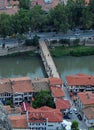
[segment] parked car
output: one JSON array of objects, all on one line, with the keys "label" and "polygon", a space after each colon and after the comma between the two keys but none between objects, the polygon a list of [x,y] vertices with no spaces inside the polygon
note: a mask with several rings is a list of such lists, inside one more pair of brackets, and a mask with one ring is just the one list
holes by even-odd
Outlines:
[{"label": "parked car", "polygon": [[77,36],[80,36],[80,33],[76,33],[73,35]]},{"label": "parked car", "polygon": [[78,112],[76,108],[73,108],[73,112],[76,114],[78,114]]},{"label": "parked car", "polygon": [[62,117],[65,119],[71,119],[71,116],[68,114],[66,114]]},{"label": "parked car", "polygon": [[82,120],[82,117],[79,113],[77,116],[79,120]]}]

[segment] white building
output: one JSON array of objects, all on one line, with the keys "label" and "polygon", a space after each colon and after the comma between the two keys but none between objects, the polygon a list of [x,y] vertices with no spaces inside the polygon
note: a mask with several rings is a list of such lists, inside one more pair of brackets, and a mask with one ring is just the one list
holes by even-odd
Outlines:
[{"label": "white building", "polygon": [[32,130],[59,130],[59,129],[61,126],[62,119],[62,115],[60,111],[57,109],[53,109],[45,106],[37,109],[35,109],[30,112],[31,111],[27,112],[27,116],[28,128]]},{"label": "white building", "polygon": [[8,99],[10,99],[14,102],[12,103],[19,106],[23,101],[27,101],[30,102],[32,97],[33,92],[32,87],[32,83],[30,78],[26,77],[21,77],[23,78],[18,78],[4,79],[0,79],[0,100],[3,101],[3,100],[6,101]]},{"label": "white building", "polygon": [[88,107],[84,109],[83,110],[83,119],[85,123],[87,126],[88,127],[94,127],[94,107]]},{"label": "white building", "polygon": [[94,91],[94,76],[87,75],[83,74],[76,74],[78,75],[74,75],[66,76],[66,85],[69,91],[73,92],[77,92],[76,93],[78,92],[89,91]]}]

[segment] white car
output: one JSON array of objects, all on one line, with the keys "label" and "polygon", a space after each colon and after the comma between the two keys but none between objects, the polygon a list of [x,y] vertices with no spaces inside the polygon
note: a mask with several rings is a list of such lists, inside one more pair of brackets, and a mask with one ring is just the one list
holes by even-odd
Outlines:
[{"label": "white car", "polygon": [[73,35],[77,36],[80,36],[80,33],[76,33]]}]

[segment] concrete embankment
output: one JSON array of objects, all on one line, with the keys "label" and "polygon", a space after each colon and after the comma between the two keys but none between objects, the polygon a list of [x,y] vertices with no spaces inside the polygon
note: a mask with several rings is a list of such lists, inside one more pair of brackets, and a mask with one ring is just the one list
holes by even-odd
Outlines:
[{"label": "concrete embankment", "polygon": [[9,48],[0,48],[0,56],[5,56],[10,55],[16,53],[20,53],[24,52],[33,51],[37,48],[36,47],[30,46],[31,47],[21,46],[19,47],[18,45],[17,47]]}]

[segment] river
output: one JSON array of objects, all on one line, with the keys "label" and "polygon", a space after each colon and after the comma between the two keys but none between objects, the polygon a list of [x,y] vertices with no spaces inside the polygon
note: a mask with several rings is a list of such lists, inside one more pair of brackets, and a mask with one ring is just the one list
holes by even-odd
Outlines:
[{"label": "river", "polygon": [[[45,73],[43,65],[41,60],[40,57],[28,57],[24,56],[25,57],[5,57],[0,58],[0,78],[6,78],[15,77],[28,76],[32,78],[33,79],[37,77],[40,78],[46,77],[46,73]],[[68,75],[74,74],[81,73],[87,74],[94,75],[94,56],[75,57],[69,56],[65,56],[67,57],[58,58],[54,58],[55,63],[57,67],[59,73],[63,80],[65,80],[65,76]]]}]

